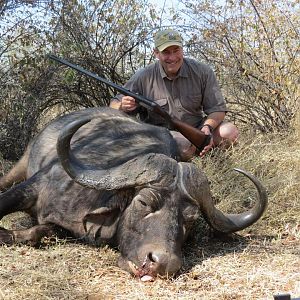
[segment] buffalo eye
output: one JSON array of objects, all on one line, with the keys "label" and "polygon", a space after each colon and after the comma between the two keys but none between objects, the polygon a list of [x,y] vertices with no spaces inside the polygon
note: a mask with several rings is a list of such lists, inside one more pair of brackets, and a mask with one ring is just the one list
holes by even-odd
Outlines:
[{"label": "buffalo eye", "polygon": [[155,200],[152,196],[152,194],[147,194],[147,195],[144,193],[136,196],[134,200],[134,206],[137,213],[140,217],[144,217],[151,213],[155,212],[158,209],[157,204]]},{"label": "buffalo eye", "polygon": [[142,195],[138,195],[134,200],[135,204],[135,208],[138,210],[142,210],[149,213],[153,211],[152,210],[151,200],[141,196]]},{"label": "buffalo eye", "polygon": [[140,199],[138,200],[143,206],[147,206],[147,204],[144,200]]},{"label": "buffalo eye", "polygon": [[141,189],[136,197],[136,201],[137,199],[141,206],[150,208],[152,212],[158,210],[160,206],[160,204],[161,194],[157,191],[151,188],[143,188],[145,189]]}]

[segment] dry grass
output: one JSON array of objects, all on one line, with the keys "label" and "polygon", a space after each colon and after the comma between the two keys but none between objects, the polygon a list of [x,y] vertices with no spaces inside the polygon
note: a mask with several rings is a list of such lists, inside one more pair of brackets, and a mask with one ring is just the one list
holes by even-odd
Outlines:
[{"label": "dry grass", "polygon": [[[246,207],[252,203],[254,195],[253,186],[242,176],[232,171],[233,167],[243,168],[257,175],[268,189],[269,205],[267,212],[259,222],[230,239],[222,240],[210,236],[206,226],[201,220],[195,229],[195,233],[184,249],[184,266],[175,278],[159,279],[152,283],[142,283],[117,267],[118,252],[107,247],[99,249],[62,240],[46,241],[43,248],[37,249],[28,246],[0,247],[0,299],[181,299],[273,299],[273,295],[279,293],[290,293],[293,297],[300,296],[300,123],[295,123],[295,131],[285,136],[261,136],[250,133],[243,134],[239,145],[225,152],[215,151],[202,160],[196,161],[206,172],[211,181],[212,189],[219,207],[225,210],[232,211]],[[8,227],[21,225],[18,214],[5,217],[1,224]]]}]

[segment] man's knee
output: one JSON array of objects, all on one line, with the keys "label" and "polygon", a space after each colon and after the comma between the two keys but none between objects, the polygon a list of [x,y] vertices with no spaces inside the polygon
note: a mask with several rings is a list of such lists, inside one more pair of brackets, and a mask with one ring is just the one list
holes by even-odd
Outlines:
[{"label": "man's knee", "polygon": [[239,132],[236,126],[228,121],[220,126],[220,136],[223,140],[224,139],[228,140],[232,142],[236,142],[239,136]]},{"label": "man's knee", "polygon": [[218,129],[218,132],[216,137],[215,138],[216,143],[215,144],[216,146],[220,145],[222,148],[222,146],[226,148],[234,144],[238,141],[239,133],[238,128],[233,124],[229,122],[223,122]]}]

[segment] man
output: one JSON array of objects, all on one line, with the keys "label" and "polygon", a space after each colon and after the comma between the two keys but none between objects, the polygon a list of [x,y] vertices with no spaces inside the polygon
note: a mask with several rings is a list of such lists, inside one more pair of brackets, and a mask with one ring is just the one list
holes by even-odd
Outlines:
[{"label": "man", "polygon": [[[139,71],[126,83],[125,88],[155,101],[170,114],[191,125],[198,128],[206,134],[213,135],[210,144],[206,146],[200,154],[202,156],[213,147],[219,146],[223,147],[227,147],[236,141],[238,137],[238,130],[235,125],[224,120],[227,109],[214,73],[208,66],[204,64],[183,56],[183,42],[179,32],[170,29],[157,32],[154,39],[155,45],[154,53],[157,60],[156,62]],[[134,97],[119,95],[111,101],[110,106],[128,113],[140,113],[141,119],[146,122],[161,126],[166,125],[162,118],[150,112],[145,112],[143,108],[136,103]],[[179,147],[181,160],[187,161],[195,155],[196,149],[189,141],[178,132],[171,131]]]}]

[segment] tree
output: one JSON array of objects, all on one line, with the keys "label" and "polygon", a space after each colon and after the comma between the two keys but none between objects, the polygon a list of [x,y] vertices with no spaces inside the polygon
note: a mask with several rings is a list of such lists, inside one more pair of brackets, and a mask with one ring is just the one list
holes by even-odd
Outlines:
[{"label": "tree", "polygon": [[225,5],[217,5],[217,1],[206,0],[202,1],[183,1],[186,7],[185,12],[189,21],[188,31],[193,33],[189,35],[188,48],[189,54],[207,62],[214,67],[220,79],[224,93],[231,110],[231,117],[242,123],[252,126],[260,131],[265,132],[288,129],[299,102],[299,70],[300,66],[299,53],[299,41],[300,9],[298,0],[286,1],[271,0],[261,1],[256,0],[226,1]]},{"label": "tree", "polygon": [[16,159],[20,156],[28,142],[37,131],[42,118],[50,110],[60,105],[59,113],[84,107],[107,105],[110,98],[116,93],[112,89],[49,60],[46,55],[52,53],[65,58],[85,68],[119,84],[123,84],[136,69],[144,64],[144,54],[147,50],[152,29],[152,16],[149,12],[150,8],[144,0],[94,0],[88,1],[72,0],[64,1],[36,1],[35,6],[24,4],[16,15],[16,7],[3,13],[2,24],[5,28],[1,45],[0,58],[3,67],[0,72],[5,75],[0,83],[1,105],[3,109],[0,124],[0,134],[1,138],[0,151],[6,157]]}]

